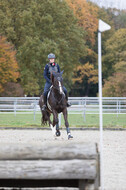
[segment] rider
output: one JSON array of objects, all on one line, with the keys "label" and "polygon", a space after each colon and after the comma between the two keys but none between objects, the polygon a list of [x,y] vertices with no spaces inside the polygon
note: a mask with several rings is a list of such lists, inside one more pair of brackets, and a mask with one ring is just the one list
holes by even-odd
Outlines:
[{"label": "rider", "polygon": [[[60,73],[60,68],[58,64],[56,63],[55,62],[55,54],[51,53],[48,55],[49,63],[47,64],[46,65],[44,69],[44,77],[46,80],[45,86],[44,89],[44,94],[43,92],[44,96],[44,104],[42,108],[43,111],[46,109],[47,97],[48,92],[50,87],[51,87],[52,83],[51,85],[51,80],[50,75],[51,77],[51,72],[54,71]],[[66,98],[66,99],[68,102],[68,97],[66,88],[63,86],[63,90],[65,94]],[[67,102],[67,107],[68,107],[71,105]]]}]

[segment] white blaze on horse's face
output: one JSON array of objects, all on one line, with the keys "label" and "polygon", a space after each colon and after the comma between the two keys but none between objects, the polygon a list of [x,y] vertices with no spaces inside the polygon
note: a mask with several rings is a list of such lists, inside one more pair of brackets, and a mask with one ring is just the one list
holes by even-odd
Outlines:
[{"label": "white blaze on horse's face", "polygon": [[62,86],[60,81],[58,81],[59,83],[60,94],[64,94]]}]

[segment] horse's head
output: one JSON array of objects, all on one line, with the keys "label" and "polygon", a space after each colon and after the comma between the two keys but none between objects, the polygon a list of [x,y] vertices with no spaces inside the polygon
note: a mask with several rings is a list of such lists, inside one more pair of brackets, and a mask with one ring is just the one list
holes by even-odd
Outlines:
[{"label": "horse's head", "polygon": [[58,90],[60,94],[64,94],[63,89],[63,78],[62,77],[63,71],[59,73],[53,72],[51,75],[51,79],[53,87]]}]

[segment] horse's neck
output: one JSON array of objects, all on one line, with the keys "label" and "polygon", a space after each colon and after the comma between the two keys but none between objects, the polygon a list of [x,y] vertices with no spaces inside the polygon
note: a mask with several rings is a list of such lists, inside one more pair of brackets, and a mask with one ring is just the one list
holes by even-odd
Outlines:
[{"label": "horse's neck", "polygon": [[57,89],[54,88],[56,87],[52,87],[53,93],[55,98],[60,99],[61,99],[62,95],[62,93],[61,95]]}]

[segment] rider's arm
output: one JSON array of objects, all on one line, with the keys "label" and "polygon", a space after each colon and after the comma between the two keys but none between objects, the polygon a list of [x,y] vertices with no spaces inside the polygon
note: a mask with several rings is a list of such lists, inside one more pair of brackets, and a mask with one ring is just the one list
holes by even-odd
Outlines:
[{"label": "rider's arm", "polygon": [[44,77],[46,80],[46,81],[50,83],[51,81],[48,77],[48,65],[46,65],[44,69]]}]

